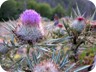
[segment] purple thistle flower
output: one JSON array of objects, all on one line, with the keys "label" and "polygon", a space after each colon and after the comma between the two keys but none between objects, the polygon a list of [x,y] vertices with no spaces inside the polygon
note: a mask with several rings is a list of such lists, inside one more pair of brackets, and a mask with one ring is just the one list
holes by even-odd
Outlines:
[{"label": "purple thistle flower", "polygon": [[33,43],[33,44],[37,42],[41,39],[42,39],[44,35],[44,31],[42,26],[40,14],[39,15],[36,11],[29,9],[30,10],[25,10],[20,16],[20,23],[19,23],[14,31],[15,34],[20,41],[20,42],[24,43],[22,42],[26,43],[29,42]]},{"label": "purple thistle flower", "polygon": [[26,25],[32,25],[32,26],[40,24],[41,20],[40,14],[39,14],[34,10],[28,9],[30,10],[25,10],[20,16],[21,22]]}]

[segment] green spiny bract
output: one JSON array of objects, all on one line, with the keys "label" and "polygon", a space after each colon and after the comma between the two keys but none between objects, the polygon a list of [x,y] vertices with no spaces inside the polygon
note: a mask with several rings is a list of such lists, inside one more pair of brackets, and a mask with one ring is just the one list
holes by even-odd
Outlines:
[{"label": "green spiny bract", "polygon": [[27,42],[29,41],[33,43],[37,42],[38,40],[39,39],[43,37],[43,35],[40,29],[41,28],[35,27],[26,26],[24,25],[25,26],[22,25],[21,27],[17,28],[14,32],[14,33],[17,37],[18,38],[22,41]]},{"label": "green spiny bract", "polygon": [[0,54],[6,54],[9,50],[7,46],[3,43],[0,43]]},{"label": "green spiny bract", "polygon": [[0,38],[0,54],[6,54],[9,50],[8,46],[7,45],[2,38],[1,40]]}]

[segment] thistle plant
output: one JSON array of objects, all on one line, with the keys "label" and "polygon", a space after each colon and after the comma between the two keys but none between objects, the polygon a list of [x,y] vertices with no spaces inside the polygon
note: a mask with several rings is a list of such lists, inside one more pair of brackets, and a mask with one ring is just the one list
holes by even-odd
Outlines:
[{"label": "thistle plant", "polygon": [[[6,42],[8,41],[7,39],[9,39],[9,43],[7,44],[5,44],[1,43],[1,47],[0,49],[2,53],[5,53],[7,49],[12,48],[12,50],[10,49],[10,52],[6,55],[4,56],[6,57],[2,62],[4,61],[9,63],[8,64],[8,66],[6,65],[7,64],[2,64],[10,69],[15,68],[13,69],[17,69],[18,63],[22,62],[26,62],[24,64],[26,67],[28,63],[29,65],[30,70],[32,67],[30,63],[31,63],[30,60],[30,56],[33,60],[34,59],[35,55],[33,58],[33,55],[32,55],[34,51],[36,52],[36,55],[39,53],[37,48],[37,51],[35,51],[35,50],[33,46],[34,45],[36,45],[34,44],[40,40],[38,39],[42,39],[44,35],[43,26],[42,28],[41,19],[40,13],[39,15],[35,10],[30,10],[32,9],[28,10],[25,10],[20,16],[19,20],[15,22],[12,22],[10,19],[8,23],[6,21],[5,24],[2,26],[8,31],[9,35],[5,35],[8,37],[3,37],[7,40],[3,40]],[[17,51],[20,49],[24,50],[23,49],[22,47],[26,48],[26,51],[25,55],[20,54],[19,55]],[[11,64],[9,64],[11,61],[13,63]],[[15,64],[17,64],[12,66],[11,66],[12,64]],[[30,50],[32,50],[32,53],[31,52],[30,54]],[[20,68],[23,69],[23,66]],[[23,63],[19,64],[19,65],[23,65],[21,64]],[[41,55],[43,53],[42,51]],[[33,47],[33,51],[32,49]],[[26,70],[25,68],[24,70]]]},{"label": "thistle plant", "polygon": [[[93,43],[88,39],[91,35],[91,27],[90,23],[85,22],[88,20],[87,18],[84,18],[84,13],[83,15],[81,14],[79,9],[77,5],[77,11],[73,10],[74,11],[74,15],[76,16],[72,17],[70,17],[72,18],[67,21],[64,20],[63,22],[65,29],[64,31],[67,33],[61,37],[60,36],[54,37],[52,37],[56,39],[49,40],[45,42],[46,45],[43,45],[46,46],[47,44],[48,47],[48,45],[52,46],[56,46],[56,44],[60,44],[59,43],[67,45],[69,43],[70,47],[69,46],[69,50],[73,52],[70,56],[69,58],[73,57],[75,61],[78,61],[79,48],[80,50],[81,46],[85,46],[83,45],[89,42],[91,44]],[[94,13],[90,18],[89,20],[91,20],[92,22],[94,15]],[[67,44],[65,44],[66,42]]]},{"label": "thistle plant", "polygon": [[13,30],[14,33],[17,37],[18,38],[24,41],[30,42],[34,43],[38,41],[38,39],[42,38],[44,34],[43,28],[41,24],[41,18],[39,14],[33,10],[27,10],[23,12],[20,16],[21,25],[20,23],[14,31]]},{"label": "thistle plant", "polygon": [[[85,18],[84,17],[84,13],[83,15],[81,14],[79,9],[77,5],[77,12],[74,10],[73,9],[76,18],[71,17],[74,19],[70,21],[72,22],[69,24],[65,22],[63,22],[66,30],[69,37],[71,36],[72,37],[69,41],[70,44],[71,42],[71,46],[70,47],[72,52],[73,50],[73,56],[76,62],[78,59],[79,50],[78,52],[79,48],[80,50],[80,46],[81,46],[87,42],[90,42],[91,43],[89,39],[87,38],[91,35],[91,31],[90,28],[91,30],[91,25],[85,22],[89,19]],[[90,19],[92,19],[94,15],[94,13],[91,18],[90,16]],[[71,23],[71,27],[70,25]]]},{"label": "thistle plant", "polygon": [[33,44],[37,42],[38,41],[39,41],[43,38],[44,34],[43,26],[42,25],[41,21],[41,17],[39,13],[38,13],[34,10],[29,9],[31,10],[26,10],[21,14],[19,19],[17,19],[19,20],[13,23],[12,22],[11,20],[9,21],[10,23],[11,24],[5,23],[7,25],[3,25],[4,28],[8,30],[11,35],[12,36],[17,39],[18,42],[22,44],[25,43],[33,43]]},{"label": "thistle plant", "polygon": [[[22,71],[29,72],[63,72],[61,71],[67,72],[71,71],[72,68],[79,62],[78,59],[79,50],[80,46],[86,44],[87,41],[88,43],[88,38],[86,38],[90,36],[90,26],[86,21],[87,19],[82,15],[81,14],[77,6],[77,14],[75,10],[73,10],[75,15],[76,15],[75,18],[71,17],[71,19],[63,21],[63,24],[58,24],[58,26],[53,28],[57,30],[54,35],[54,32],[53,30],[51,33],[53,36],[50,37],[50,39],[48,38],[44,41],[38,42],[40,41],[38,40],[43,38],[45,34],[43,28],[41,20],[41,16],[34,10],[25,10],[20,16],[17,22],[12,23],[11,19],[10,21],[9,19],[9,23],[4,23],[7,24],[2,26],[9,31],[9,36],[7,38],[5,37],[3,38],[9,39],[10,39],[8,43],[7,42],[6,44],[7,40],[4,40],[4,42],[1,42],[0,45],[0,53],[2,53],[2,57],[4,53],[7,53],[7,49],[10,50],[8,54],[4,55],[5,57],[6,58],[1,57],[1,62],[2,66],[4,66],[9,67],[7,68],[12,70],[10,71],[19,71],[24,72]],[[89,67],[89,65],[82,67],[72,71],[76,72],[81,71],[81,70]],[[72,55],[76,63],[73,63],[71,62],[72,58],[71,60]],[[68,47],[67,49],[66,51],[66,47]],[[8,64],[5,63],[7,62]],[[72,65],[69,64],[71,63]]]}]

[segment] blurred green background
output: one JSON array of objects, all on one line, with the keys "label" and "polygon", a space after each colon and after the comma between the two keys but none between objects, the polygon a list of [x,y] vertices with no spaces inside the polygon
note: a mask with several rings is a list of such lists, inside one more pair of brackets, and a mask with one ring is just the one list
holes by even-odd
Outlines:
[{"label": "blurred green background", "polygon": [[[20,17],[18,16],[26,9],[33,9],[37,11],[37,12],[41,14],[42,17],[45,17],[50,19],[53,20],[54,15],[57,14],[60,18],[66,16],[70,16],[72,12],[72,9],[76,9],[76,3],[77,3],[80,10],[82,14],[85,13],[85,17],[89,17],[94,12],[95,8],[94,4],[87,0],[9,0],[5,2],[4,2],[1,7],[0,10],[0,21],[2,21],[4,19],[6,21],[10,19],[14,19],[12,18],[16,19]],[[96,19],[96,16],[95,17]]]}]

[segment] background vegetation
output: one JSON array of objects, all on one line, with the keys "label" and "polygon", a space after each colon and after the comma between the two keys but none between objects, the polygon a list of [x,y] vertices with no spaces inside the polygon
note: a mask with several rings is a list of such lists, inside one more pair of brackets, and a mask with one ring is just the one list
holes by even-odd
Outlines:
[{"label": "background vegetation", "polygon": [[[84,72],[89,71],[86,68],[90,69],[88,68],[93,65],[92,64],[95,55],[96,49],[96,30],[94,33],[94,29],[96,29],[95,21],[93,19],[95,14],[94,9],[95,9],[94,5],[87,0],[43,0],[9,0],[3,4],[0,9],[0,21],[5,20],[5,22],[0,22],[1,24],[1,29],[0,27],[1,35],[1,39],[2,43],[0,45],[0,61],[3,68],[4,66],[4,69],[12,72],[16,71],[24,72],[22,71],[31,72],[43,72],[41,71],[37,71],[40,69],[44,71],[47,70],[46,72],[50,69],[53,71],[49,71],[50,72],[73,72],[78,72],[82,70],[82,69],[86,69],[85,70],[81,72]],[[39,41],[35,44],[32,44],[30,40],[28,39],[26,44],[26,37],[34,37],[32,34],[37,33],[32,31],[34,29],[35,31],[34,27],[30,28],[29,27],[29,26],[24,25],[26,29],[23,30],[22,27],[19,26],[17,20],[12,20],[6,21],[9,19],[18,19],[21,13],[27,9],[33,9],[40,13],[42,17],[45,17],[50,19],[53,20],[54,15],[56,14],[62,19],[59,19],[61,23],[55,26],[53,21],[46,21],[43,22],[44,26],[44,31],[46,35]],[[83,27],[85,26],[86,28],[81,32],[77,31],[76,32],[74,28],[70,26],[71,23],[72,25],[75,18],[75,17],[78,17],[82,15],[84,13],[85,13],[84,17],[86,19],[84,24]],[[50,61],[44,61],[48,59],[53,61],[51,63],[53,67],[52,67],[48,65],[50,67],[46,67],[48,63],[49,65],[50,63]],[[18,27],[21,31],[23,33],[19,35],[18,33],[16,35],[16,31],[18,32]],[[52,69],[54,69],[55,65],[58,71],[54,70]],[[45,67],[45,69],[42,69],[42,66],[46,66]],[[76,23],[79,25],[80,22]],[[79,26],[77,26],[77,28],[78,30]],[[24,40],[25,44],[23,44],[23,42]],[[80,20],[77,18],[75,19],[78,20]],[[94,24],[92,25],[91,24],[94,22]],[[31,34],[31,31],[34,32]],[[42,64],[42,62],[45,64],[45,65]],[[36,39],[36,41],[38,40],[40,39]],[[82,65],[83,67],[83,68],[81,67]],[[61,17],[66,17],[64,18]],[[82,18],[79,19],[83,19],[83,18]],[[24,35],[22,34],[25,33]],[[72,13],[72,17],[71,15]],[[85,25],[86,23],[86,27]]]},{"label": "background vegetation", "polygon": [[70,0],[72,1],[68,0],[9,0],[4,3],[2,5],[0,9],[0,21],[2,21],[2,19],[7,20],[10,18],[10,19],[15,18],[13,19],[17,19],[22,12],[26,9],[33,9],[40,13],[42,17],[46,17],[52,20],[53,20],[53,18],[54,14],[58,14],[58,15],[60,18],[66,16],[70,16],[70,15],[72,12],[73,7],[75,10],[76,6],[76,2],[77,3],[82,14],[83,13],[86,11],[85,17],[86,15],[87,17],[92,14],[95,8],[93,4],[87,0]]}]

